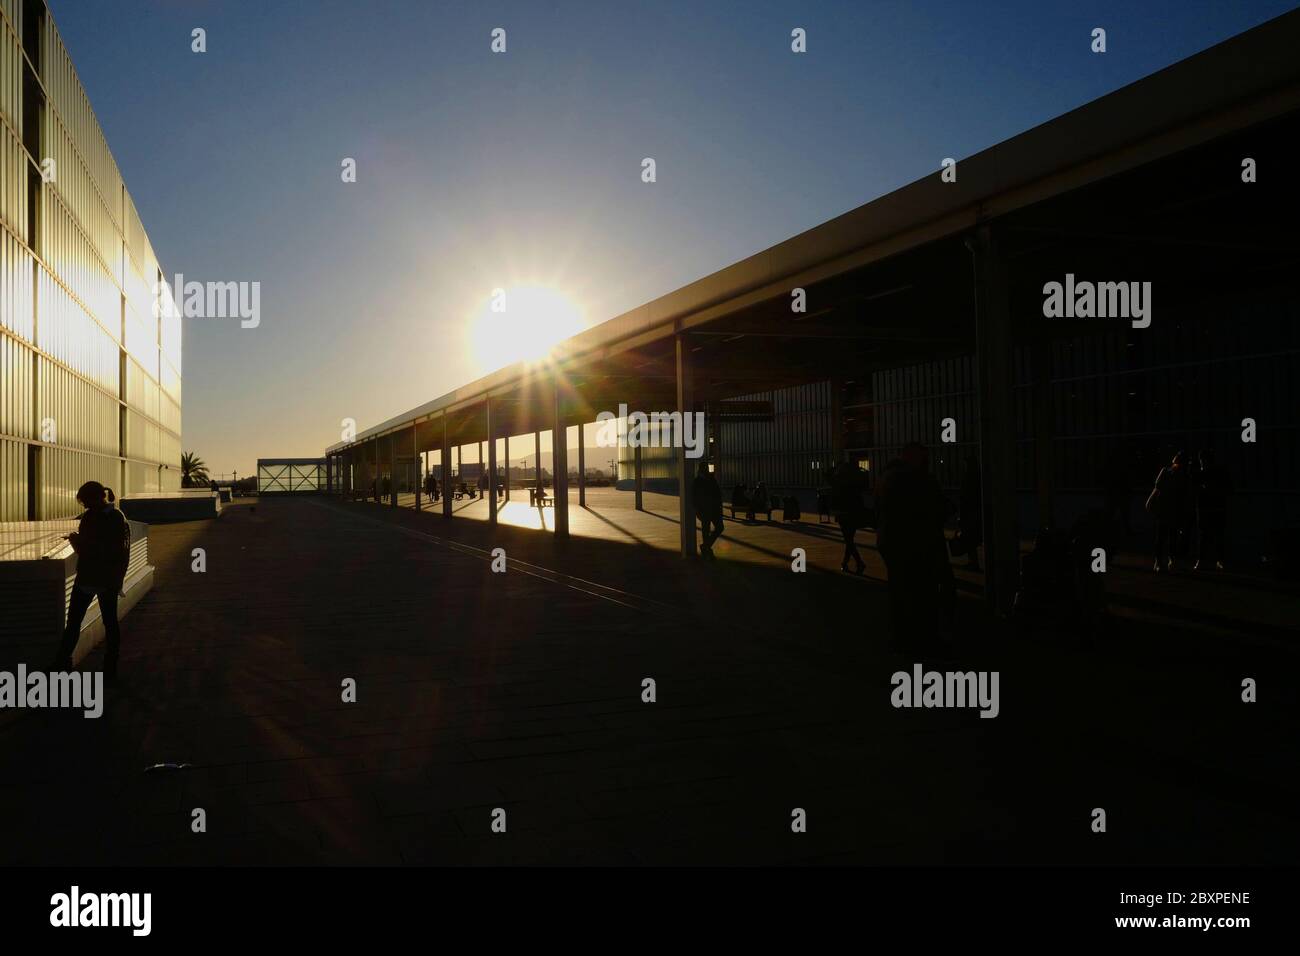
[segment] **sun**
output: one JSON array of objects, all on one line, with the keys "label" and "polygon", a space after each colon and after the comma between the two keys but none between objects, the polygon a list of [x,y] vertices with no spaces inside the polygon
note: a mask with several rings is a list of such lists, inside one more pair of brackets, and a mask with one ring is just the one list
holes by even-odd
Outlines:
[{"label": "sun", "polygon": [[479,305],[471,320],[471,353],[484,373],[521,361],[540,361],[557,343],[588,328],[585,311],[568,296],[554,287],[543,285],[517,285],[492,290],[492,294]]}]

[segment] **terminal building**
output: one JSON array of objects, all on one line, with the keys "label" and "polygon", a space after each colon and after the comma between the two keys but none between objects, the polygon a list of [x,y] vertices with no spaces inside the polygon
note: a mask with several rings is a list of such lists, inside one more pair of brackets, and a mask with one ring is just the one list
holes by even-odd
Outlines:
[{"label": "terminal building", "polygon": [[[979,475],[988,600],[1005,611],[1014,597],[1022,549],[1040,530],[1066,528],[1084,513],[1121,498],[1136,542],[1151,524],[1142,507],[1158,470],[1177,452],[1211,451],[1232,477],[1228,544],[1237,561],[1282,556],[1300,531],[1300,297],[1295,286],[1296,239],[1289,226],[1300,197],[1289,163],[1300,124],[1300,14],[1293,11],[959,162],[951,179],[937,166],[915,182],[580,334],[555,347],[546,362],[509,366],[367,429],[327,450],[331,490],[362,497],[423,455],[448,470],[453,447],[487,441],[491,472],[499,438],[547,429],[562,437],[554,446],[556,536],[567,535],[569,433],[612,408],[705,413],[711,464],[723,487],[764,481],[772,493],[814,493],[830,465],[845,458],[859,462],[874,479],[909,441],[926,444],[941,484],[955,492],[968,459]],[[697,463],[679,451],[619,449],[619,484],[678,492],[682,554],[696,548],[688,481]],[[1051,314],[1050,287],[1075,279],[1147,289],[1146,315]],[[728,402],[764,407],[729,421]],[[807,310],[791,308],[799,289]]]},{"label": "terminal building", "polygon": [[54,520],[79,514],[74,492],[87,479],[112,487],[119,496],[175,491],[180,488],[181,426],[181,319],[174,309],[155,307],[154,289],[169,285],[44,0],[0,0],[0,329],[0,522]]},{"label": "terminal building", "polygon": [[[0,655],[50,653],[49,641],[63,629],[76,559],[65,539],[83,508],[74,499],[80,484],[93,479],[113,489],[119,499],[179,497],[181,445],[181,322],[154,251],[44,0],[0,0],[0,605],[5,608],[0,635]],[[152,585],[146,526],[124,500],[132,531],[131,561],[118,611],[123,616]],[[103,633],[96,601],[87,617],[74,658],[80,661]]]}]

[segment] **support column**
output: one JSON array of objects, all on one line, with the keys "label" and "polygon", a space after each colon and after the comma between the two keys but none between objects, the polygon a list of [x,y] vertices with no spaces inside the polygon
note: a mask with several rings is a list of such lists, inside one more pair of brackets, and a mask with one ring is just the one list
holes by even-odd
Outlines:
[{"label": "support column", "polygon": [[447,416],[444,411],[442,424],[441,461],[442,483],[442,514],[445,519],[450,519],[453,515],[452,503],[453,499],[452,486],[451,451],[450,445]]},{"label": "support column", "polygon": [[503,438],[504,464],[503,474],[504,482],[503,497],[507,502],[510,498],[510,478],[509,474],[510,466],[509,439],[508,435]]},{"label": "support column", "polygon": [[986,225],[978,229],[973,243],[976,283],[976,300],[978,403],[983,523],[986,557],[985,598],[998,614],[1009,614],[1019,579],[1019,542],[1016,516],[1015,465],[1016,424],[1013,416],[1011,322],[1006,266],[991,228]]},{"label": "support column", "polygon": [[[832,379],[830,383],[831,393],[831,442],[832,462],[836,467],[844,456],[843,401],[843,379],[837,377]],[[820,474],[819,479],[823,479],[826,475]]]},{"label": "support column", "polygon": [[1051,343],[1043,336],[1034,343],[1031,359],[1033,379],[1034,407],[1033,411],[1035,464],[1039,525],[1039,529],[1054,528],[1053,475],[1053,449],[1054,411],[1052,401],[1051,370]]},{"label": "support column", "polygon": [[723,448],[722,437],[723,424],[721,407],[717,408],[710,416],[708,406],[706,406],[706,424],[712,439],[709,449],[709,459],[712,464],[715,479],[721,484],[723,480],[722,469],[722,452]]},{"label": "support column", "polygon": [[374,456],[373,461],[374,465],[373,492],[376,505],[382,503],[382,467],[380,451],[381,451],[379,438],[377,435],[374,441]]},{"label": "support column", "polygon": [[[679,491],[679,526],[682,558],[689,558],[696,555],[695,516],[691,490],[693,477],[692,470],[695,460],[687,457],[687,449],[681,435],[676,435]],[[679,332],[676,338],[676,365],[677,409],[680,413],[684,424],[686,416],[692,412],[694,406],[688,340]]]},{"label": "support column", "polygon": [[[552,457],[554,478],[553,489],[555,520],[555,533],[558,540],[567,539],[569,533],[567,473],[567,426],[563,411],[563,391],[558,374],[554,392],[554,416]],[[540,474],[540,452],[539,454],[539,476]]]},{"label": "support column", "polygon": [[422,473],[420,455],[418,448],[418,425],[413,423],[412,430],[413,471],[415,487],[414,491],[415,509],[418,513],[421,509],[421,487]]},{"label": "support column", "polygon": [[534,434],[535,464],[535,480],[541,480],[541,457],[540,434],[540,430],[535,430]]},{"label": "support column", "polygon": [[578,449],[578,502],[580,507],[586,507],[585,464],[585,429],[583,423],[578,424],[578,436],[579,440]]},{"label": "support column", "polygon": [[493,428],[492,405],[489,397],[485,401],[485,411],[487,434],[488,466],[489,470],[488,497],[488,513],[490,525],[495,528],[497,521],[497,506],[496,491],[497,487],[495,434]]},{"label": "support column", "polygon": [[390,433],[389,438],[390,470],[390,507],[396,508],[398,504],[398,487],[396,465],[396,433]]},{"label": "support column", "polygon": [[643,512],[643,492],[644,488],[642,464],[642,449],[639,441],[633,449],[634,483],[635,509]]}]

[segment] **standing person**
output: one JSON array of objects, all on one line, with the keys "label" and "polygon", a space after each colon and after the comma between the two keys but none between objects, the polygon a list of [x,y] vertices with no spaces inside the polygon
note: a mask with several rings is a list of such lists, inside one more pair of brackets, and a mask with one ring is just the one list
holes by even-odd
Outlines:
[{"label": "standing person", "polygon": [[1190,560],[1193,553],[1192,538],[1197,525],[1196,498],[1201,479],[1201,469],[1199,459],[1193,455],[1184,455],[1185,488],[1178,522],[1176,555],[1179,560]]},{"label": "standing person", "polygon": [[1183,519],[1188,491],[1184,452],[1178,451],[1172,458],[1170,464],[1161,469],[1146,503],[1146,508],[1152,515],[1155,522],[1154,563],[1153,570],[1157,573],[1173,570],[1175,553],[1180,525]]},{"label": "standing person", "polygon": [[714,560],[712,546],[724,530],[722,492],[713,473],[709,471],[707,462],[702,459],[699,463],[696,476],[692,483],[692,492],[695,511],[701,526],[701,556],[709,560]]},{"label": "standing person", "polygon": [[853,559],[856,565],[854,573],[862,575],[866,566],[854,541],[856,532],[865,523],[865,510],[862,497],[867,485],[866,475],[853,463],[845,459],[837,465],[831,477],[830,507],[840,529],[844,546],[841,568],[841,572],[849,572],[849,559]]},{"label": "standing person", "polygon": [[1226,555],[1226,530],[1228,501],[1233,489],[1230,475],[1225,467],[1216,462],[1214,452],[1210,449],[1202,449],[1199,454],[1201,468],[1195,493],[1199,542],[1198,558],[1194,570],[1209,570],[1211,566],[1223,571]]},{"label": "standing person", "polygon": [[733,488],[732,496],[733,516],[736,511],[748,508],[749,504],[748,492],[746,486],[742,483],[737,483]]},{"label": "standing person", "polygon": [[81,485],[75,498],[86,509],[79,519],[78,531],[69,535],[68,540],[78,557],[76,574],[69,606],[67,622],[52,670],[63,672],[73,670],[72,656],[79,638],[83,619],[92,601],[98,598],[105,630],[106,648],[104,671],[106,680],[115,681],[120,648],[120,632],[118,618],[118,598],[130,559],[130,528],[124,516],[114,506],[115,497],[111,489],[94,480]]},{"label": "standing person", "polygon": [[1121,521],[1126,536],[1132,534],[1130,519],[1130,504],[1132,493],[1128,456],[1121,450],[1116,450],[1108,460],[1102,478],[1106,514],[1108,519]]},{"label": "standing person", "polygon": [[929,451],[918,443],[911,443],[902,450],[901,459],[887,466],[877,500],[878,547],[886,563],[895,642],[912,641],[925,645],[936,637],[940,607],[947,611],[946,583],[951,576],[944,537],[945,502],[941,486],[929,470]]},{"label": "standing person", "polygon": [[974,571],[980,571],[979,548],[983,544],[982,531],[982,508],[981,479],[978,458],[972,453],[965,460],[960,492],[960,507],[959,530],[962,542],[966,546],[968,567]]}]

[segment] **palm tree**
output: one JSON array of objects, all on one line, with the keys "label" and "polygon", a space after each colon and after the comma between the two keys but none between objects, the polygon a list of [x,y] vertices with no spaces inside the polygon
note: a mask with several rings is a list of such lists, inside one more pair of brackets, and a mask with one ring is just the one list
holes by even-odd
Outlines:
[{"label": "palm tree", "polygon": [[182,487],[201,487],[208,484],[209,478],[206,463],[193,452],[184,452],[181,457]]}]

